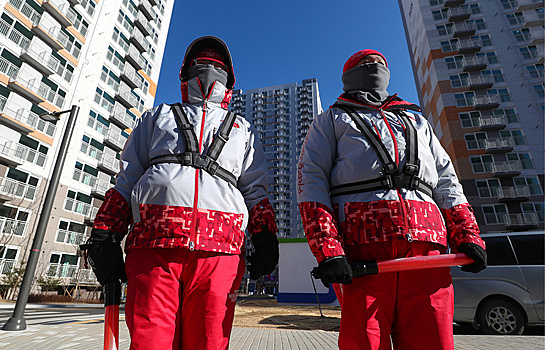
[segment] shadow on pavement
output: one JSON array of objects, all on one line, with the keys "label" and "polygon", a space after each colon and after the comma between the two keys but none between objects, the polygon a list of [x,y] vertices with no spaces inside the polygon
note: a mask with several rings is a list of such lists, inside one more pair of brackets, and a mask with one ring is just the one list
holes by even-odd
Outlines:
[{"label": "shadow on pavement", "polygon": [[263,319],[258,323],[265,325],[275,325],[277,329],[304,330],[338,331],[340,327],[340,318],[323,316],[325,317],[302,315],[280,315],[276,316],[271,316]]},{"label": "shadow on pavement", "polygon": [[[468,324],[454,324],[454,335],[484,335],[481,331],[474,328]],[[522,335],[531,336],[545,336],[545,325],[540,325],[536,326],[526,326]]]}]

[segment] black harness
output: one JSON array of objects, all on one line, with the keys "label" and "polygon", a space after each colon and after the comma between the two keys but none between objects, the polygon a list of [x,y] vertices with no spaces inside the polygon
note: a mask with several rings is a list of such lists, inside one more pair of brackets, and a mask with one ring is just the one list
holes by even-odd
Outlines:
[{"label": "black harness", "polygon": [[178,126],[181,130],[186,142],[186,152],[179,154],[160,155],[151,159],[149,166],[164,163],[177,163],[183,166],[190,166],[196,169],[201,169],[213,176],[215,176],[237,187],[237,179],[233,174],[222,167],[218,164],[217,160],[224,146],[228,141],[230,133],[235,121],[236,116],[233,112],[229,111],[221,125],[206,154],[200,154],[198,139],[190,122],[180,103],[170,105],[173,112]]},{"label": "black harness", "polygon": [[398,166],[392,158],[377,134],[372,129],[352,108],[336,105],[348,114],[355,123],[358,129],[365,137],[371,145],[377,154],[380,161],[383,165],[381,172],[382,176],[373,179],[334,186],[330,187],[330,196],[333,197],[344,195],[381,190],[390,190],[396,188],[402,188],[421,191],[431,197],[432,193],[433,187],[421,180],[418,176],[420,161],[418,158],[418,146],[417,133],[415,128],[405,113],[396,113],[402,120],[406,127],[406,148],[407,150],[405,168],[400,173]]}]

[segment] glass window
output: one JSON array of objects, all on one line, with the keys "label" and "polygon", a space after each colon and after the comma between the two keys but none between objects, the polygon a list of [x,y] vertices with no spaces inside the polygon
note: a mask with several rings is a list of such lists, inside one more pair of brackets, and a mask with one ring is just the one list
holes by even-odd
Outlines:
[{"label": "glass window", "polygon": [[480,126],[480,121],[479,123],[481,116],[480,111],[472,111],[470,112],[465,112],[459,113],[459,117],[461,121],[462,125],[463,128],[476,127]]},{"label": "glass window", "polygon": [[544,77],[544,64],[540,63],[537,64],[525,66],[531,78],[535,78]]},{"label": "glass window", "polygon": [[471,156],[470,158],[470,162],[474,173],[478,173],[489,172],[491,171],[491,165],[493,162],[493,157],[490,155],[483,155],[479,156]]},{"label": "glass window", "polygon": [[540,183],[537,177],[517,177],[513,179],[515,186],[528,186],[531,195],[539,195],[543,194],[542,187],[541,189]]},{"label": "glass window", "polygon": [[545,98],[545,84],[541,83],[542,84],[533,85],[534,90],[539,98]]},{"label": "glass window", "polygon": [[482,132],[481,133],[465,134],[464,136],[468,150],[479,149],[484,149],[485,147],[486,133]]},{"label": "glass window", "polygon": [[506,108],[504,109],[495,109],[493,112],[495,116],[506,116],[509,123],[514,123],[518,122],[518,118],[514,108]]},{"label": "glass window", "polygon": [[498,237],[483,237],[486,244],[487,258],[487,264],[490,266],[513,265],[517,265],[517,262],[509,241],[506,236],[500,236]]},{"label": "glass window", "polygon": [[464,60],[464,56],[462,55],[457,55],[459,56],[446,57],[445,60],[447,64],[447,68],[450,69],[455,69],[462,68]]},{"label": "glass window", "polygon": [[[515,252],[520,265],[545,265],[545,258],[544,251],[543,247],[545,246],[544,235],[514,235],[509,237],[513,246]],[[487,249],[488,252],[488,246]]]},{"label": "glass window", "polygon": [[494,198],[498,196],[498,190],[500,187],[500,183],[498,179],[488,179],[484,180],[476,180],[476,184],[480,198]]},{"label": "glass window", "polygon": [[500,131],[500,136],[503,138],[507,138],[511,137],[514,139],[515,145],[524,145],[525,143],[523,135],[521,130],[504,130]]},{"label": "glass window", "polygon": [[484,215],[486,224],[504,224],[508,213],[507,208],[505,204],[497,204],[491,205],[482,206],[482,210]]},{"label": "glass window", "polygon": [[464,73],[459,74],[450,76],[451,86],[454,88],[464,87],[469,85],[469,74],[465,73]]},{"label": "glass window", "polygon": [[529,153],[510,153],[506,154],[507,159],[511,161],[515,161],[519,160],[521,162],[523,169],[533,169],[533,163],[530,157]]},{"label": "glass window", "polygon": [[532,45],[524,47],[518,49],[521,53],[524,59],[533,59],[538,57],[539,55],[539,53],[537,47],[538,46]]},{"label": "glass window", "polygon": [[498,89],[490,89],[488,90],[488,94],[489,96],[493,96],[495,95],[500,97],[501,102],[507,102],[511,101],[511,98],[509,92],[507,88],[502,88]]}]

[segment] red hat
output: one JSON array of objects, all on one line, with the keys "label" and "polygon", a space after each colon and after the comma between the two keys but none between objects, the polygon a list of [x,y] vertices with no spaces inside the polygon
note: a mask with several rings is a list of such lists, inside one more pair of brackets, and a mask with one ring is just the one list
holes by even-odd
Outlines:
[{"label": "red hat", "polygon": [[386,59],[383,54],[375,50],[369,49],[364,49],[354,54],[348,59],[344,65],[343,69],[343,73],[355,67],[358,62],[366,56],[373,54],[381,56],[385,61],[386,65],[387,68],[388,66]]},{"label": "red hat", "polygon": [[220,63],[226,66],[225,60],[224,59],[218,51],[218,50],[211,48],[205,48],[195,55],[194,59],[204,59]]}]

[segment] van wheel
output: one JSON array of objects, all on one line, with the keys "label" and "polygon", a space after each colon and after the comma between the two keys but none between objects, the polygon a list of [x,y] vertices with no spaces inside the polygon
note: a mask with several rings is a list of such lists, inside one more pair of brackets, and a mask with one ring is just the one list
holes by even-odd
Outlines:
[{"label": "van wheel", "polygon": [[485,334],[494,335],[519,335],[523,332],[525,324],[524,318],[522,312],[519,307],[511,302],[501,299],[492,299],[483,304],[477,316],[480,324],[480,328]]}]

